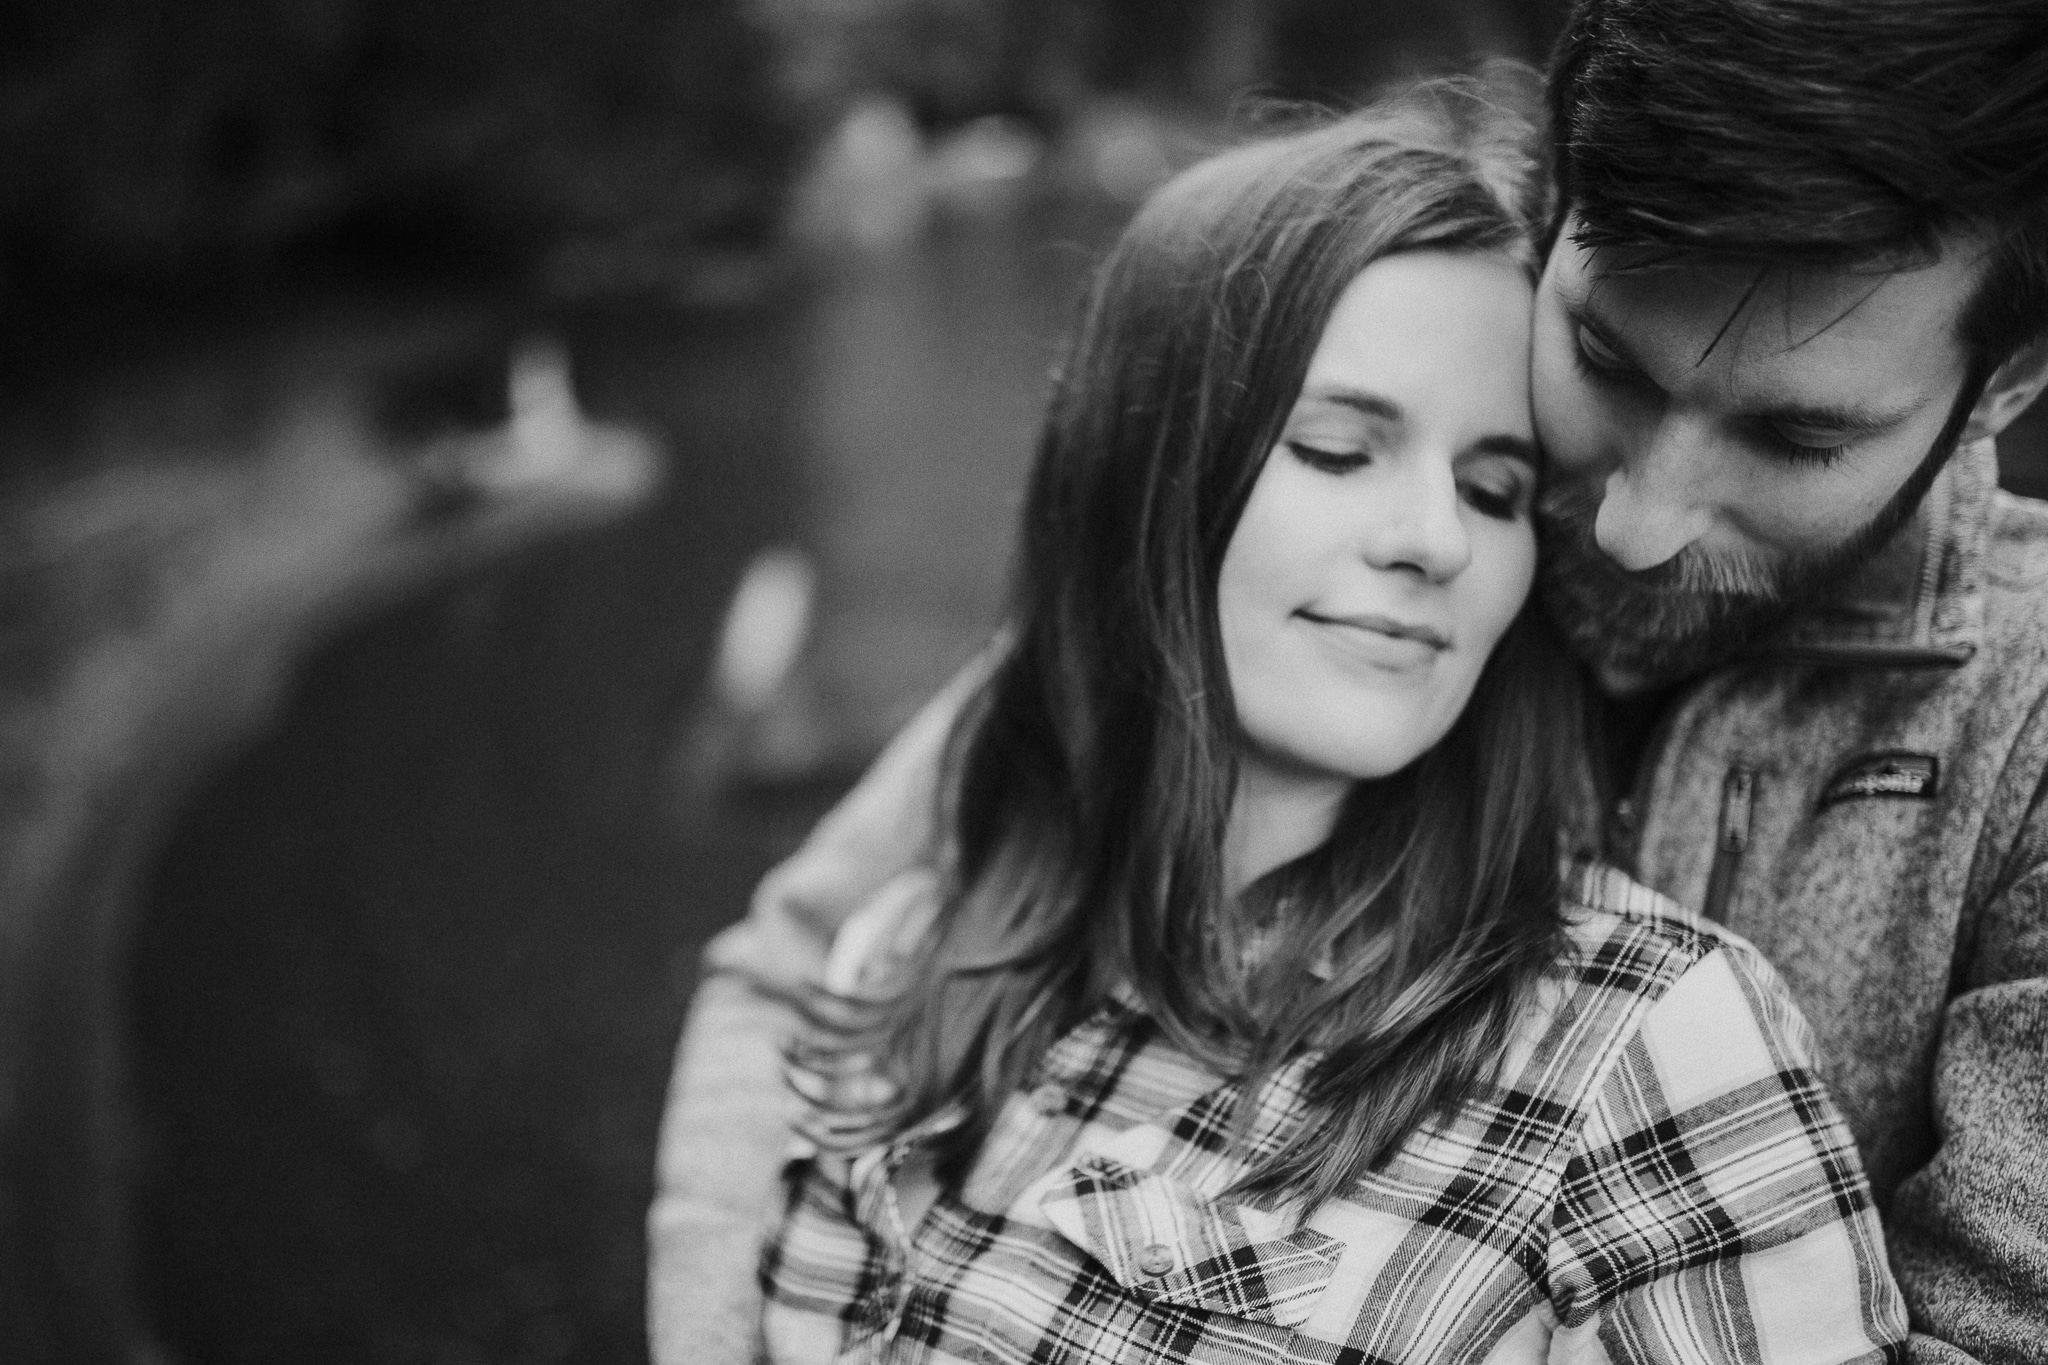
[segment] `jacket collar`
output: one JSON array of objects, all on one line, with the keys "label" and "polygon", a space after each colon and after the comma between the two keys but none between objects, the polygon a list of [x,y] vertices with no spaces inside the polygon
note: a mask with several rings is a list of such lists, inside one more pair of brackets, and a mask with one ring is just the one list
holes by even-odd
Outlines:
[{"label": "jacket collar", "polygon": [[1994,442],[1988,438],[1962,445],[1933,483],[1915,516],[1884,547],[1825,600],[1803,609],[1754,651],[1753,657],[1842,665],[1960,666],[1974,656],[1984,631],[1983,575],[1997,476]]}]

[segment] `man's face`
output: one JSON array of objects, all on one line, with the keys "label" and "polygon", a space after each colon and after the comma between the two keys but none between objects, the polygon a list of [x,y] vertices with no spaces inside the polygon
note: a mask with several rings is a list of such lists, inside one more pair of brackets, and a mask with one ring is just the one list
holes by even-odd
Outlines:
[{"label": "man's face", "polygon": [[1908,271],[1792,271],[1693,259],[1657,265],[1574,245],[1569,222],[1545,270],[1537,300],[1532,367],[1535,424],[1551,465],[1541,513],[1546,535],[1543,589],[1559,622],[1609,691],[1626,693],[1681,678],[1726,657],[1796,603],[1874,550],[1912,508],[1900,495],[1939,439],[1964,382],[1968,360],[1954,329],[1976,276],[1975,253],[1953,248],[1932,265]]}]

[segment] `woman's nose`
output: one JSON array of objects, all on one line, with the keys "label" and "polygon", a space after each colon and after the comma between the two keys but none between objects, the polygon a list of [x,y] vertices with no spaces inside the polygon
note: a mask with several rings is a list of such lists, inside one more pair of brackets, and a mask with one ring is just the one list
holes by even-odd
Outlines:
[{"label": "woman's nose", "polygon": [[1459,505],[1457,484],[1447,461],[1417,461],[1381,490],[1382,496],[1364,546],[1366,559],[1377,568],[1412,571],[1435,583],[1452,579],[1471,562],[1471,545]]}]

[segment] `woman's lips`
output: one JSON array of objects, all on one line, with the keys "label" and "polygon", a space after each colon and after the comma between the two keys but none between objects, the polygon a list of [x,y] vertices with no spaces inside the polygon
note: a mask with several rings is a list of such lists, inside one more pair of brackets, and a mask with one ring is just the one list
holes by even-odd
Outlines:
[{"label": "woman's lips", "polygon": [[1296,614],[1319,629],[1317,634],[1346,659],[1366,665],[1375,670],[1403,672],[1426,668],[1451,646],[1449,638],[1433,627],[1370,613],[1328,614],[1304,610]]},{"label": "woman's lips", "polygon": [[1315,624],[1348,627],[1401,640],[1414,641],[1437,652],[1451,647],[1451,639],[1440,631],[1426,624],[1405,622],[1388,617],[1370,613],[1326,614],[1304,609],[1297,613]]}]

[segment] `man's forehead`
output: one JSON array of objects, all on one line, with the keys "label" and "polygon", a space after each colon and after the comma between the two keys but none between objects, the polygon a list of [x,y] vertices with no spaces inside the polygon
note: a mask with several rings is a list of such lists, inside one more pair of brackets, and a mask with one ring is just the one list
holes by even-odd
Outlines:
[{"label": "man's forehead", "polygon": [[1723,383],[1870,390],[1873,394],[1904,389],[1930,391],[1949,383],[1965,362],[1957,323],[1981,268],[1976,253],[1951,250],[1932,263],[1894,269],[1789,267],[1702,256],[1589,250],[1561,240],[1547,276],[1566,310],[1601,332],[1662,383],[1678,383],[1687,369],[1712,371]]},{"label": "man's forehead", "polygon": [[1955,339],[1960,314],[1979,276],[1975,257],[1952,252],[1930,263],[1905,266],[1801,267],[1722,258],[1633,251],[1629,260],[1611,248],[1588,252],[1576,250],[1579,269],[1560,283],[1584,302],[1605,304],[1602,310],[1632,313],[1656,312],[1722,333],[1740,327],[1755,343],[1789,350],[1824,339],[1847,341],[1896,338],[1908,332],[1920,340]]}]

